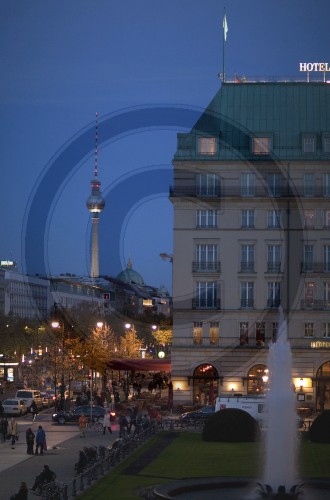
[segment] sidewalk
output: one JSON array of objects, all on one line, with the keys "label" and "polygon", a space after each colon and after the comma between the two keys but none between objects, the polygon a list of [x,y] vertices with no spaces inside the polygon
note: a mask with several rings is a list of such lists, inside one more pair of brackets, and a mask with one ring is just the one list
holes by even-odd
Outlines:
[{"label": "sidewalk", "polygon": [[[53,433],[58,437],[56,442],[56,437],[52,437],[47,452],[42,456],[30,456],[26,454],[26,444],[25,439],[20,439],[15,446],[15,450],[11,449],[10,442],[0,443],[0,476],[1,492],[0,496],[1,500],[9,500],[11,495],[17,492],[21,481],[26,481],[28,488],[32,487],[36,475],[38,475],[45,464],[49,465],[50,469],[56,473],[57,478],[60,482],[69,483],[75,476],[74,469],[74,465],[78,460],[79,451],[85,446],[97,446],[102,445],[108,447],[119,436],[118,423],[112,425],[113,434],[107,432],[104,436],[102,433],[94,431],[88,431],[85,438],[81,438],[75,427],[69,426],[64,426],[65,434]],[[33,492],[29,492],[28,500],[39,499]],[[61,441],[67,432],[68,439]]]}]

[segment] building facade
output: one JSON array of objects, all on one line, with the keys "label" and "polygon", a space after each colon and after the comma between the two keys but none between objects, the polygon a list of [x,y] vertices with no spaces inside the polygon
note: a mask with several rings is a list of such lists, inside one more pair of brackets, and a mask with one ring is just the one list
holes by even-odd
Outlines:
[{"label": "building facade", "polygon": [[261,83],[246,81],[242,83],[224,83],[189,134],[178,133],[177,150],[174,157],[174,184],[169,191],[174,210],[173,302],[174,336],[172,350],[172,375],[175,404],[209,404],[217,394],[262,394],[267,390],[268,373],[267,360],[269,344],[276,339],[279,323],[279,307],[283,308],[293,357],[293,382],[298,401],[318,409],[330,408],[330,113],[330,86],[326,83],[311,82]]}]

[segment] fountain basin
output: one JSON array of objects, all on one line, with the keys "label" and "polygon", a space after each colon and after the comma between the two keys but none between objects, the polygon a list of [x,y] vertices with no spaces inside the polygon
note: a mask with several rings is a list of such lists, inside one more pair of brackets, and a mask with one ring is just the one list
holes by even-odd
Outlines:
[{"label": "fountain basin", "polygon": [[[217,477],[215,478],[198,478],[182,480],[167,484],[158,486],[154,489],[154,493],[157,498],[169,500],[177,499],[178,500],[216,500],[259,500],[260,496],[256,492],[258,488],[256,480],[251,478],[233,478]],[[324,479],[306,479],[302,485],[303,500],[329,500],[330,496],[330,480]]]}]

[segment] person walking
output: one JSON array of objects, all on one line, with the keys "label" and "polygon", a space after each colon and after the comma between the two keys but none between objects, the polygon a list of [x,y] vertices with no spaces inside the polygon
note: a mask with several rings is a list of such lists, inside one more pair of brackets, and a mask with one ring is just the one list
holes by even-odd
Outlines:
[{"label": "person walking", "polygon": [[34,449],[34,445],[35,435],[32,430],[31,428],[28,428],[26,432],[27,453],[27,454],[32,455],[34,454],[33,447]]},{"label": "person walking", "polygon": [[12,449],[15,449],[14,446],[16,442],[17,436],[17,421],[12,417],[9,423],[8,428],[8,433],[10,434],[11,438],[11,443]]},{"label": "person walking", "polygon": [[83,414],[81,415],[80,416],[78,422],[78,427],[80,431],[80,438],[82,438],[86,437],[86,430],[88,422],[88,417]]},{"label": "person walking", "polygon": [[36,418],[36,417],[38,414],[38,408],[35,401],[33,400],[31,405],[30,407],[30,411],[32,414],[32,421],[34,422]]},{"label": "person walking", "polygon": [[103,435],[105,435],[106,429],[107,428],[109,432],[110,433],[112,434],[111,424],[110,415],[110,410],[109,410],[105,412],[103,420]]},{"label": "person walking", "polygon": [[43,429],[41,425],[39,425],[38,430],[36,436],[36,446],[35,455],[38,455],[39,449],[40,447],[40,455],[42,455],[45,449],[46,437],[45,431]]}]

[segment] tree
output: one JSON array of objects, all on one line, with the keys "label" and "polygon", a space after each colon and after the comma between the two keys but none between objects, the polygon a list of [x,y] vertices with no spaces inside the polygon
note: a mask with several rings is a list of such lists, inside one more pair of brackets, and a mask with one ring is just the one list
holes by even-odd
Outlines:
[{"label": "tree", "polygon": [[152,335],[155,340],[156,343],[163,346],[168,345],[172,343],[173,335],[173,328],[169,326],[164,326],[156,329],[152,331]]},{"label": "tree", "polygon": [[119,346],[118,357],[127,358],[135,358],[140,357],[140,352],[142,347],[143,341],[139,338],[134,326],[130,326],[127,330],[126,328],[124,335],[121,337]]}]

